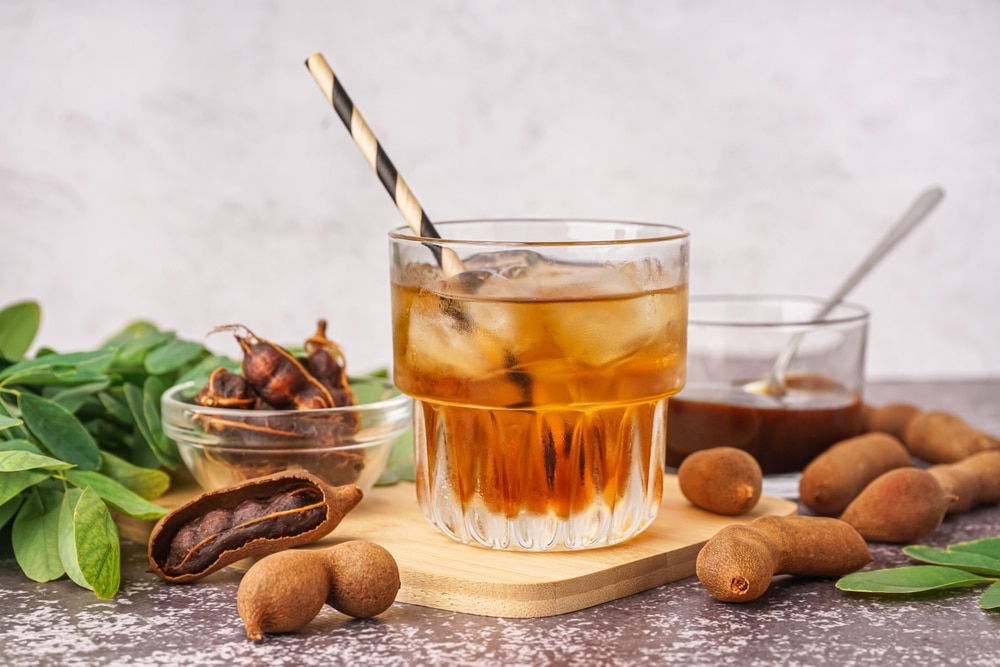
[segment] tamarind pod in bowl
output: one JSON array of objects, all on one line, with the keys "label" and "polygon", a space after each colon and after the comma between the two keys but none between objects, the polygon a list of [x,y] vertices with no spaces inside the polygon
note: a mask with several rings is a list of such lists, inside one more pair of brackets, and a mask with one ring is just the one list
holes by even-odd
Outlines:
[{"label": "tamarind pod in bowl", "polygon": [[899,440],[885,432],[872,432],[836,443],[809,463],[803,471],[799,484],[799,499],[814,513],[823,516],[839,515],[847,506],[870,482],[887,471],[912,465],[911,457],[907,449]]}]

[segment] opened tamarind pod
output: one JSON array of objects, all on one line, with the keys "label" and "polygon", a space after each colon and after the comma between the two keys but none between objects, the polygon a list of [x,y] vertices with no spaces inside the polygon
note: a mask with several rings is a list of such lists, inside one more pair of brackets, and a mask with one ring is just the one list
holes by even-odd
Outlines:
[{"label": "opened tamarind pod", "polygon": [[334,487],[328,485],[319,478],[304,471],[284,471],[248,480],[227,488],[204,493],[161,518],[154,527],[148,545],[150,570],[165,580],[177,583],[194,581],[243,558],[263,555],[316,541],[331,532],[349,511],[359,503],[363,495],[361,489],[352,484]]},{"label": "opened tamarind pod", "polygon": [[747,602],[759,598],[768,588],[774,576],[782,574],[816,577],[837,577],[859,570],[873,559],[866,542],[852,526],[835,518],[793,515],[789,516],[763,516],[747,524],[732,524],[718,531],[701,549],[696,560],[696,573],[701,583],[716,599],[726,602]]},{"label": "opened tamarind pod", "polygon": [[919,412],[911,418],[906,427],[903,441],[913,456],[931,464],[957,462],[980,451],[1000,450],[1000,439],[977,429],[957,415],[942,411]]},{"label": "opened tamarind pod", "polygon": [[193,399],[196,404],[208,407],[213,407],[237,409],[254,409],[260,401],[252,387],[241,375],[229,371],[220,366],[211,373],[206,385]]},{"label": "opened tamarind pod", "polygon": [[851,438],[835,444],[826,450],[809,463],[803,471],[799,483],[799,497],[802,503],[817,515],[836,516],[873,480],[891,469],[912,466],[912,461],[909,452],[899,440],[885,432],[873,432]]},{"label": "opened tamarind pod", "polygon": [[935,478],[944,490],[955,497],[954,501],[948,506],[947,514],[962,513],[978,505],[990,505],[1000,502],[1000,451],[989,450],[976,453],[956,463],[934,465],[927,469]]},{"label": "opened tamarind pod", "polygon": [[309,371],[329,392],[336,407],[356,405],[358,401],[349,384],[346,369],[346,360],[341,348],[327,337],[326,333],[327,323],[325,319],[319,319],[316,333],[305,341],[304,348],[306,353],[305,365]]},{"label": "opened tamarind pod", "polygon": [[903,442],[905,435],[905,430],[910,420],[922,410],[918,407],[908,403],[892,403],[879,406],[866,405],[864,410],[865,432],[884,432]]},{"label": "opened tamarind pod", "polygon": [[941,523],[949,507],[954,500],[954,496],[946,492],[931,473],[924,469],[915,467],[905,467],[891,470],[879,476],[865,487],[861,492],[846,508],[840,518],[855,527],[866,540],[893,543],[912,543],[932,533]]},{"label": "opened tamarind pod", "polygon": [[[214,331],[232,331],[244,354],[241,364],[243,375],[266,404],[276,409],[318,409],[336,407],[328,389],[308,371],[299,360],[281,346],[257,336],[243,325],[226,325],[218,328]],[[242,331],[243,335],[234,331]]]}]

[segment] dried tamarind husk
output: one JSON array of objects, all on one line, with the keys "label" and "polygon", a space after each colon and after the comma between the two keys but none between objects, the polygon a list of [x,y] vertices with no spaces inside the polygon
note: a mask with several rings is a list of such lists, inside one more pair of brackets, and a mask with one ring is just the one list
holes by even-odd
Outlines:
[{"label": "dried tamarind husk", "polygon": [[229,325],[216,328],[216,331],[243,331],[234,335],[244,354],[241,364],[243,375],[264,402],[276,409],[318,409],[335,407],[334,399],[327,388],[308,371],[299,360],[281,346],[257,336],[243,325]]},{"label": "dried tamarind husk", "polygon": [[306,353],[305,365],[309,371],[330,393],[335,407],[351,406],[357,404],[357,398],[349,384],[346,369],[346,360],[341,348],[327,337],[326,333],[327,323],[325,319],[320,319],[317,324],[317,330],[315,334],[305,341],[304,348]]},{"label": "dried tamarind husk", "polygon": [[244,558],[263,555],[313,542],[330,533],[362,498],[363,492],[355,485],[330,486],[316,476],[304,471],[285,471],[262,477],[254,478],[227,488],[204,493],[161,518],[154,527],[148,545],[149,569],[164,580],[177,583],[194,581]]},{"label": "dried tamarind husk", "polygon": [[212,372],[206,385],[193,399],[196,404],[208,407],[214,407],[236,409],[253,409],[259,404],[260,400],[249,383],[240,375],[221,367]]}]

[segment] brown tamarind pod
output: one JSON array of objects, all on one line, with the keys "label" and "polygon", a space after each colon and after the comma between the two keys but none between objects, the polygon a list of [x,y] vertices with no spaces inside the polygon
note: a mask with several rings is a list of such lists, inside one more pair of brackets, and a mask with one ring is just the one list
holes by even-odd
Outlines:
[{"label": "brown tamarind pod", "polygon": [[696,560],[696,573],[700,581],[716,599],[726,602],[747,602],[758,598],[768,589],[774,576],[781,574],[817,577],[841,576],[860,569],[873,560],[866,542],[852,526],[835,518],[793,515],[789,516],[763,516],[747,524],[732,524],[718,531],[701,549]]},{"label": "brown tamarind pod", "polygon": [[330,575],[330,590],[326,600],[329,605],[342,613],[358,618],[369,618],[381,614],[393,604],[401,585],[398,565],[390,553],[377,543],[361,540],[351,540],[317,552],[325,559]]},{"label": "brown tamarind pod", "polygon": [[329,391],[335,407],[357,405],[357,398],[349,384],[346,369],[346,360],[341,348],[327,337],[326,332],[327,323],[325,319],[320,319],[317,324],[317,331],[305,341],[304,348],[306,353],[305,366],[314,377]]},{"label": "brown tamarind pod", "polygon": [[955,463],[934,465],[927,469],[937,480],[944,490],[955,497],[948,509],[949,514],[962,513],[978,505],[990,505],[1000,503],[1000,450],[987,450],[972,455]]},{"label": "brown tamarind pod", "polygon": [[918,407],[908,403],[891,403],[880,406],[865,406],[865,431],[887,433],[901,441],[904,439],[905,430],[910,420],[922,410]]},{"label": "brown tamarind pod", "polygon": [[720,446],[696,451],[685,458],[678,467],[677,476],[680,492],[695,506],[720,515],[739,515],[751,511],[758,503],[762,492],[762,470],[755,458],[746,451],[731,447]]},{"label": "brown tamarind pod", "polygon": [[253,478],[234,486],[205,493],[182,505],[160,519],[154,527],[147,546],[150,570],[165,580],[177,583],[194,581],[244,558],[263,555],[312,542],[330,533],[361,500],[363,492],[354,484],[332,487],[306,471],[284,471],[265,476]]},{"label": "brown tamarind pod", "polygon": [[233,334],[243,352],[241,367],[243,375],[266,404],[276,409],[319,409],[335,407],[335,402],[327,388],[308,371],[298,359],[281,346],[259,337],[243,325],[225,325],[214,330],[244,332]]},{"label": "brown tamarind pod", "polygon": [[842,520],[852,525],[868,541],[895,543],[908,543],[917,541],[933,532],[939,526],[955,497],[944,491],[934,476],[925,469],[914,467],[892,469],[873,480],[847,507],[841,516]]},{"label": "brown tamarind pod", "polygon": [[305,626],[317,616],[325,604],[330,586],[328,569],[322,559],[313,551],[292,549],[271,554],[253,564],[241,579],[237,594],[237,610],[244,624],[248,640],[261,641],[265,633],[284,633],[297,631]]},{"label": "brown tamarind pod", "polygon": [[889,470],[913,465],[910,454],[899,440],[885,432],[872,432],[836,443],[818,456],[805,467],[799,482],[799,497],[802,503],[814,513],[824,516],[839,515],[855,497],[873,480]]},{"label": "brown tamarind pod", "polygon": [[920,412],[910,419],[904,432],[904,442],[913,456],[926,462],[932,464],[957,462],[980,451],[1000,450],[1000,439],[974,428],[962,418],[951,413],[940,411]]},{"label": "brown tamarind pod", "polygon": [[208,407],[214,407],[236,409],[253,409],[259,404],[259,399],[250,384],[240,375],[219,367],[210,374],[207,384],[193,399],[196,404]]}]

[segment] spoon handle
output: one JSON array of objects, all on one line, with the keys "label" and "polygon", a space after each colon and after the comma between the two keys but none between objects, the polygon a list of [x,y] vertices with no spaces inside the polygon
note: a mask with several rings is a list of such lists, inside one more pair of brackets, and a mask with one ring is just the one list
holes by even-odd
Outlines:
[{"label": "spoon handle", "polygon": [[[812,322],[820,321],[834,309],[847,295],[883,258],[892,249],[929,215],[945,196],[942,188],[936,186],[928,189],[919,196],[900,219],[829,298],[825,304],[813,317]],[[768,378],[767,387],[768,393],[778,396],[785,394],[785,373],[800,344],[803,334],[799,332],[791,338],[777,359]]]}]

